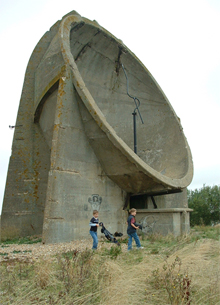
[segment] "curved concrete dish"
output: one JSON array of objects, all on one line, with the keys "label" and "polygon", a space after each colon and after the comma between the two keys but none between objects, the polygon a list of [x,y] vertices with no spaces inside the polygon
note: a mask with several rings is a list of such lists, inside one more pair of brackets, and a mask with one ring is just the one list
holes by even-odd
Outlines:
[{"label": "curved concrete dish", "polygon": [[[162,90],[149,72],[133,53],[120,41],[96,23],[83,18],[77,14],[72,14],[63,19],[60,28],[61,49],[65,63],[71,68],[73,83],[78,93],[80,109],[86,133],[93,148],[107,176],[117,183],[122,189],[134,194],[166,193],[179,191],[189,185],[193,176],[193,164],[190,150],[178,118]],[[145,124],[141,124],[140,118],[137,123],[138,151],[136,155],[132,150],[133,145],[132,114],[135,108],[134,101],[128,97],[126,90],[126,78],[121,64],[123,64],[127,73],[129,81],[129,93],[141,101],[140,111]]]}]

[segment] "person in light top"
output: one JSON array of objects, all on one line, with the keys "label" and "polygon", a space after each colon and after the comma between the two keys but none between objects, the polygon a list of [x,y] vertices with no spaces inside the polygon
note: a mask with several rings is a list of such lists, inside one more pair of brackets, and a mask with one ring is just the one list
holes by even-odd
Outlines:
[{"label": "person in light top", "polygon": [[92,248],[93,250],[97,250],[98,243],[97,230],[98,226],[99,228],[99,223],[98,216],[99,214],[97,210],[94,210],[93,212],[93,216],[90,221],[89,226],[90,224],[90,230],[89,232],[93,239],[93,244]]}]

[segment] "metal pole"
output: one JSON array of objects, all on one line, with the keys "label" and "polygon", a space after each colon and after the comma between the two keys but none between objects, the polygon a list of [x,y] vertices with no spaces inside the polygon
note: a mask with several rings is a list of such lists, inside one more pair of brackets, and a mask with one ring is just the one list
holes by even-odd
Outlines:
[{"label": "metal pole", "polygon": [[125,69],[122,63],[122,67],[126,78],[127,90],[127,95],[134,100],[135,106],[136,106],[132,114],[133,116],[133,123],[134,139],[134,151],[137,155],[137,143],[136,126],[136,113],[137,115],[136,111],[138,111],[139,116],[141,120],[142,124],[144,124],[143,120],[141,116],[141,114],[139,110],[140,103],[139,99],[129,94],[128,89],[129,82],[128,79]]},{"label": "metal pole", "polygon": [[136,112],[134,112],[132,113],[133,117],[133,125],[134,139],[134,151],[137,155],[137,143],[136,128]]}]

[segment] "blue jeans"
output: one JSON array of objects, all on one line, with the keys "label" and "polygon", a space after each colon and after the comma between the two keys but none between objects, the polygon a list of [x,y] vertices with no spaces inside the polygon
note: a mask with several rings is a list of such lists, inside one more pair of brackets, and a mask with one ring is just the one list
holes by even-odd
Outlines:
[{"label": "blue jeans", "polygon": [[93,245],[92,249],[97,249],[98,243],[98,241],[97,232],[91,231],[92,230],[89,231],[91,236],[92,236],[93,240]]},{"label": "blue jeans", "polygon": [[128,234],[129,238],[128,243],[128,250],[131,250],[132,248],[132,238],[134,238],[137,248],[140,248],[141,246],[139,238],[136,232],[135,232],[131,234]]}]

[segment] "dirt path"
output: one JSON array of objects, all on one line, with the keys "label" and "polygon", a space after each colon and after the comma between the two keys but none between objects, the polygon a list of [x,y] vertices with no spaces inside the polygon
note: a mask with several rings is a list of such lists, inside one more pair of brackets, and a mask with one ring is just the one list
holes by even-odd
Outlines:
[{"label": "dirt path", "polygon": [[[0,247],[0,262],[3,261],[13,260],[15,259],[23,261],[35,261],[41,258],[44,259],[48,258],[53,255],[70,251],[74,250],[83,251],[87,249],[92,249],[92,242],[89,238],[89,240],[79,240],[70,242],[53,244],[44,244],[40,243],[30,244],[9,244],[5,245],[1,244]],[[98,247],[98,249],[105,248],[110,249],[114,244],[104,242],[103,240],[100,240]],[[127,244],[121,244],[123,252],[127,250]]]}]

